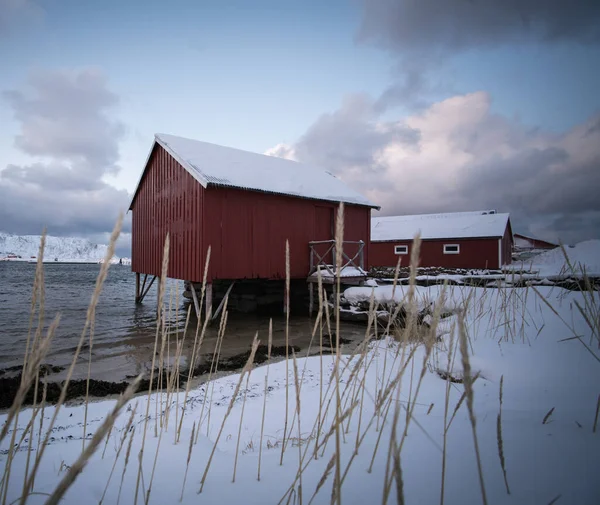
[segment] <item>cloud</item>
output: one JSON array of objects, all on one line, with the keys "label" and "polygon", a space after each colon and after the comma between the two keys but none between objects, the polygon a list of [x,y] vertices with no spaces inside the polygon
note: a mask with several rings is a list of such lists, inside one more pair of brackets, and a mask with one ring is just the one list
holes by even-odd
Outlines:
[{"label": "cloud", "polygon": [[347,101],[336,112],[319,118],[295,145],[278,147],[279,152],[293,152],[299,161],[318,163],[382,206],[382,215],[404,214],[474,210],[491,208],[512,213],[515,230],[554,240],[576,241],[600,236],[600,200],[596,197],[600,183],[600,114],[561,135],[539,129],[528,129],[516,121],[490,112],[491,100],[487,93],[478,92],[455,96],[433,104],[424,110],[395,122],[382,122],[375,113],[370,113],[365,101],[358,107]]},{"label": "cloud", "polygon": [[570,2],[563,0],[418,0],[364,0],[363,17],[358,40],[374,42],[395,52],[429,53],[434,52],[441,54],[473,48],[490,47],[509,43],[574,41],[584,43],[600,43],[600,4],[595,0],[574,0]]},{"label": "cloud", "polygon": [[294,161],[298,161],[297,160],[293,147],[288,145],[284,143],[279,143],[273,147],[268,149],[264,154],[271,156],[277,157]]},{"label": "cloud", "polygon": [[366,95],[352,95],[347,97],[341,107],[335,112],[322,115],[307,131],[294,146],[295,157],[319,166],[324,166],[335,172],[363,171],[367,166],[370,172],[377,173],[382,169],[375,157],[384,146],[394,143],[405,146],[409,149],[415,148],[419,140],[419,132],[402,123],[376,121],[377,115],[376,105]]},{"label": "cloud", "polygon": [[[38,71],[32,74],[23,89],[7,91],[2,94],[12,108],[15,119],[20,123],[20,131],[15,138],[15,146],[24,153],[38,159],[34,163],[20,166],[11,163],[0,171],[0,221],[4,232],[38,234],[47,225],[49,233],[59,235],[88,235],[110,232],[120,210],[125,210],[129,196],[127,191],[119,190],[103,181],[103,176],[118,172],[119,143],[124,133],[123,123],[111,118],[110,112],[118,103],[118,96],[109,90],[106,79],[99,69],[88,68],[80,70],[56,70]],[[125,231],[131,225],[127,221]]]},{"label": "cloud", "polygon": [[423,108],[430,103],[429,98],[436,92],[454,93],[449,82],[434,82],[432,75],[448,64],[449,57],[473,50],[479,51],[511,45],[575,43],[584,44],[600,44],[600,3],[596,0],[576,0],[569,2],[562,0],[363,0],[362,20],[357,35],[357,40],[362,43],[375,45],[389,51],[397,61],[394,81],[382,94],[378,101],[378,108],[382,111],[399,104],[414,110]]},{"label": "cloud", "polygon": [[12,107],[15,117],[21,124],[21,133],[15,139],[16,146],[29,155],[50,156],[58,160],[78,162],[92,170],[116,172],[118,168],[115,164],[118,159],[118,145],[116,141],[124,134],[123,124],[110,120],[105,111],[118,103],[118,97],[108,89],[106,79],[98,69],[86,69],[81,71],[36,71],[30,76],[29,85],[33,92],[33,97],[20,90],[5,91],[3,95]]}]

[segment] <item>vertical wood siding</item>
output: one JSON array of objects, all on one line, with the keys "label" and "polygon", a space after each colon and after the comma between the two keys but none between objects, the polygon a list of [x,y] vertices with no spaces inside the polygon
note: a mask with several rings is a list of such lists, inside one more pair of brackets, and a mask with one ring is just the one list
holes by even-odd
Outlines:
[{"label": "vertical wood siding", "polygon": [[161,147],[155,145],[142,181],[132,207],[132,270],[143,274],[160,275],[165,237],[169,232],[170,242],[168,277],[189,280],[201,280],[203,267],[202,220],[202,208],[204,196],[204,188],[199,184]]},{"label": "vertical wood siding", "polygon": [[[429,267],[495,269],[499,267],[498,251],[499,253],[498,238],[460,239],[426,240],[422,241],[420,255],[420,266]],[[412,249],[412,241],[398,241],[396,242],[371,242],[369,250],[371,267],[377,267],[382,266],[395,267],[400,256],[401,258],[401,266],[409,266]],[[460,254],[443,254],[444,244],[460,244]],[[394,245],[408,245],[408,255],[394,255]]]},{"label": "vertical wood siding", "polygon": [[502,265],[509,265],[512,261],[513,237],[512,229],[510,221],[509,222],[504,235],[502,239]]},{"label": "vertical wood siding", "polygon": [[[322,236],[325,229],[331,229],[330,222],[337,206],[333,203],[274,195],[229,188],[210,188],[206,191],[205,210],[204,244],[212,245],[214,254],[218,251],[218,258],[211,262],[210,277],[217,279],[260,278],[269,279],[280,279],[285,277],[285,242],[290,240],[290,272],[292,278],[305,278],[309,271],[309,241],[333,238],[332,232],[328,237]],[[370,220],[370,208],[357,206],[348,206],[345,222],[346,239],[368,241]],[[323,208],[331,208],[331,213],[324,212]]]}]

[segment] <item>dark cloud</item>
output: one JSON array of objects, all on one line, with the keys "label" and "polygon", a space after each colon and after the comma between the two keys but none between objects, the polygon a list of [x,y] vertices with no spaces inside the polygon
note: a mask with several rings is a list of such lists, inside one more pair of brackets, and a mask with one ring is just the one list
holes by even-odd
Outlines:
[{"label": "dark cloud", "polygon": [[590,44],[600,43],[600,2],[595,0],[363,0],[363,14],[357,37],[358,42],[376,45],[389,51],[397,61],[393,82],[382,94],[376,103],[380,111],[399,105],[416,110],[429,104],[435,92],[444,91],[448,95],[453,93],[450,82],[434,82],[433,73],[446,65],[450,56],[471,50],[484,50],[508,45],[573,43]]},{"label": "dark cloud", "polygon": [[514,42],[519,43],[532,41],[549,42],[574,41],[585,43],[600,43],[600,3],[595,0],[468,0],[364,0],[363,19],[359,34],[359,40],[375,42],[395,52],[419,54],[434,53],[444,53],[488,46],[494,46]]},{"label": "dark cloud", "polygon": [[[124,210],[128,202],[128,193],[105,184],[94,190],[71,189],[67,186],[60,188],[61,181],[66,183],[67,179],[58,180],[54,187],[49,188],[36,184],[8,184],[2,179],[0,183],[0,221],[4,232],[20,234],[40,234],[45,225],[49,234],[61,236],[86,236],[103,233],[111,230],[114,226],[119,210]],[[124,229],[128,232],[131,223],[127,223]]]},{"label": "dark cloud", "polygon": [[568,213],[560,215],[554,218],[548,227],[555,230],[555,236],[560,238],[563,243],[568,244],[573,244],[581,240],[598,239],[600,227],[600,212],[589,212],[578,214],[572,214]]},{"label": "dark cloud", "polygon": [[31,185],[40,187],[47,191],[96,191],[104,188],[105,183],[98,178],[88,177],[89,167],[78,167],[79,169],[59,163],[36,163],[30,166],[23,166],[9,165],[2,172],[2,179],[7,186],[10,182],[16,185]]},{"label": "dark cloud", "polygon": [[[110,116],[111,109],[118,104],[118,97],[108,89],[105,77],[98,69],[85,69],[77,71],[39,71],[31,75],[27,87],[21,90],[5,91],[4,97],[12,107],[15,119],[20,123],[20,131],[15,140],[15,146],[24,153],[40,159],[26,166],[11,164],[0,171],[0,230],[20,234],[39,234],[46,225],[50,234],[87,236],[110,232],[120,211],[126,208],[129,196],[126,190],[118,190],[103,180],[104,175],[118,172],[119,142],[124,132],[124,125]],[[130,226],[128,221],[125,227],[126,232]]]},{"label": "dark cloud", "polygon": [[[293,154],[297,160],[316,162],[333,171],[344,180],[382,206],[382,215],[409,214],[487,209],[492,208],[512,214],[514,231],[533,234],[543,238],[571,242],[600,236],[600,199],[597,194],[600,186],[600,129],[594,128],[600,120],[599,115],[563,134],[550,133],[540,128],[528,130],[518,122],[490,112],[490,97],[483,92],[446,99],[394,123],[378,122],[377,115],[368,113],[367,101],[362,100],[363,107],[350,106],[348,101],[338,111],[318,119],[295,146],[279,146],[271,154]],[[395,136],[390,131],[403,132]]]}]

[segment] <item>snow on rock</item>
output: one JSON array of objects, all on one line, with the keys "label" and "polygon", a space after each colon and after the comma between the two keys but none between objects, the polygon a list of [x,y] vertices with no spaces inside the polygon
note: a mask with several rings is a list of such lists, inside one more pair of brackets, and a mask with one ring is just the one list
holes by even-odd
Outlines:
[{"label": "snow on rock", "polygon": [[[47,236],[43,261],[74,262],[86,262],[97,263],[105,257],[108,247],[104,244],[95,244],[86,239],[79,238]],[[0,259],[6,259],[27,261],[36,259],[39,251],[41,236],[27,235],[22,236],[0,232]],[[113,257],[114,262],[119,263],[119,257]]]},{"label": "snow on rock", "polygon": [[[441,313],[451,312],[455,312],[463,307],[467,299],[469,291],[459,286],[447,286],[445,290],[442,285],[427,286],[415,286],[415,291],[414,302],[419,312],[429,309],[433,311],[438,303],[443,303],[439,309]],[[380,305],[392,305],[401,304],[407,306],[409,302],[408,294],[410,287],[407,285],[387,285],[375,287],[352,287],[345,290],[342,297],[351,305],[357,305],[368,306],[373,293],[376,302]],[[442,300],[441,296],[443,292],[444,296]]]}]

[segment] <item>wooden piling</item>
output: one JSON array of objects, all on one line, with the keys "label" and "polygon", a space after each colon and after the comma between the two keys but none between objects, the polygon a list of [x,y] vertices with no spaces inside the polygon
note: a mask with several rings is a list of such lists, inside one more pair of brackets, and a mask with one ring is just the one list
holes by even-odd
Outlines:
[{"label": "wooden piling", "polygon": [[138,272],[135,273],[136,277],[136,288],[135,301],[136,303],[140,303],[140,273]]},{"label": "wooden piling", "polygon": [[213,298],[213,285],[212,283],[208,283],[206,284],[205,303],[205,316],[208,320],[212,306]]}]

